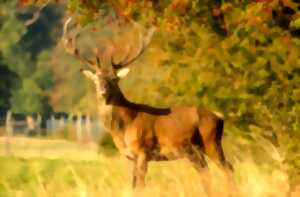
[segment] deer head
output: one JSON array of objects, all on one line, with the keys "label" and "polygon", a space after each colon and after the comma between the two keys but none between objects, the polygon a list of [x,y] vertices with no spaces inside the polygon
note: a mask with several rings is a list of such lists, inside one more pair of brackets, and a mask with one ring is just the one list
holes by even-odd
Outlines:
[{"label": "deer head", "polygon": [[[109,55],[111,63],[110,67],[102,67],[100,59],[100,49],[96,48],[94,51],[95,57],[94,61],[87,58],[81,55],[80,51],[76,45],[76,39],[80,36],[77,30],[72,36],[67,36],[68,25],[71,21],[71,18],[66,20],[64,25],[63,38],[63,44],[67,52],[77,58],[83,63],[89,67],[87,68],[82,68],[81,71],[85,76],[95,84],[97,93],[103,96],[108,96],[112,90],[117,86],[117,82],[122,78],[126,76],[130,70],[128,67],[129,65],[142,55],[146,48],[149,44],[152,36],[155,31],[155,27],[151,27],[144,37],[139,30],[139,45],[133,54],[134,55],[129,54],[130,47],[126,47],[127,54],[122,60],[116,61],[114,57],[114,53],[116,46],[112,43],[107,48]],[[141,27],[136,23],[132,23],[135,28],[141,29]]]}]

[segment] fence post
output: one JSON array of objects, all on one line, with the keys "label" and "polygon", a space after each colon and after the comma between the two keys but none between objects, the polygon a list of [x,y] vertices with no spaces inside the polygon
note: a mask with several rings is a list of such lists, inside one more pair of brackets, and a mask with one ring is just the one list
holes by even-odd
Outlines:
[{"label": "fence post", "polygon": [[28,136],[33,135],[36,129],[36,123],[33,117],[31,116],[33,115],[26,115],[26,128],[25,132],[26,136]]},{"label": "fence post", "polygon": [[77,115],[76,130],[76,135],[78,136],[76,136],[78,141],[81,141],[82,137],[82,118],[81,113],[78,113]]},{"label": "fence post", "polygon": [[41,126],[42,120],[42,118],[40,114],[37,115],[36,126],[37,134],[41,136],[42,136]]},{"label": "fence post", "polygon": [[62,117],[59,119],[59,128],[61,128],[65,127],[65,119],[66,118]]},{"label": "fence post", "polygon": [[85,126],[86,136],[88,143],[91,139],[91,119],[90,115],[87,115],[86,117]]},{"label": "fence post", "polygon": [[55,116],[52,114],[50,117],[50,122],[51,128],[50,126],[51,130],[50,131],[52,136],[55,136],[56,132],[55,134],[55,131],[57,128]]},{"label": "fence post", "polygon": [[11,139],[10,139],[13,134],[12,118],[12,114],[11,111],[8,111],[6,115],[6,136],[5,149],[5,153],[7,156],[11,154]]}]

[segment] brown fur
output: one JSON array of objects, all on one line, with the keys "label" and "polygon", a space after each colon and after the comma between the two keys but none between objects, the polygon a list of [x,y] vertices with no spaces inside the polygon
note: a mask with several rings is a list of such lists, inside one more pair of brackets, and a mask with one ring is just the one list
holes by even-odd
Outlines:
[{"label": "brown fur", "polygon": [[[102,96],[108,106],[112,106],[111,113],[112,118],[110,125],[110,131],[114,141],[119,150],[133,163],[132,171],[133,170],[132,186],[143,186],[148,162],[152,160],[168,160],[181,158],[185,157],[193,163],[197,170],[202,171],[206,169],[207,165],[203,155],[204,152],[210,158],[222,166],[229,167],[228,163],[226,162],[221,144],[223,129],[223,119],[207,109],[193,106],[183,106],[168,108],[155,108],[147,105],[137,104],[128,101],[122,93],[118,85],[118,80],[107,78],[101,78],[96,85],[102,84],[105,88],[105,92]],[[99,79],[95,77],[91,79]]]},{"label": "brown fur", "polygon": [[[118,85],[118,79],[125,73],[118,69],[125,68],[143,54],[146,46],[150,43],[151,37],[155,31],[155,27],[150,28],[145,37],[140,34],[140,42],[137,52],[134,56],[126,56],[123,60],[116,62],[111,53],[111,61],[112,67],[108,69],[101,66],[100,55],[98,48],[95,55],[97,61],[92,61],[80,55],[80,51],[76,46],[76,42],[79,32],[77,32],[71,37],[67,36],[68,25],[71,21],[71,17],[65,21],[63,36],[63,43],[67,52],[75,56],[82,62],[88,65],[94,72],[82,69],[83,74],[95,83],[97,98],[101,101],[103,98],[106,106],[110,106],[110,120],[108,126],[114,141],[119,150],[132,162],[132,186],[143,186],[147,168],[148,161],[155,160],[162,160],[175,159],[184,157],[190,160],[196,169],[202,172],[206,172],[203,178],[209,177],[206,170],[207,165],[203,155],[204,153],[223,167],[228,168],[229,166],[225,159],[221,143],[223,131],[223,119],[214,113],[206,109],[197,107],[176,107],[160,109],[145,105],[132,103],[125,98]],[[138,26],[136,22],[133,26]]]}]

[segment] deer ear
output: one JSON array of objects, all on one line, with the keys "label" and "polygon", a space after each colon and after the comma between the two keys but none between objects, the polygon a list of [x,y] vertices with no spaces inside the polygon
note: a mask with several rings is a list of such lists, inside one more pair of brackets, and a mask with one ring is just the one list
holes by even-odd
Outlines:
[{"label": "deer ear", "polygon": [[86,70],[82,69],[81,72],[81,74],[82,72],[84,76],[93,81],[94,81],[98,78],[97,77],[92,71],[88,70]]},{"label": "deer ear", "polygon": [[120,78],[125,78],[123,77],[127,76],[128,72],[129,74],[130,69],[128,68],[123,68],[121,69],[117,72],[117,76]]}]

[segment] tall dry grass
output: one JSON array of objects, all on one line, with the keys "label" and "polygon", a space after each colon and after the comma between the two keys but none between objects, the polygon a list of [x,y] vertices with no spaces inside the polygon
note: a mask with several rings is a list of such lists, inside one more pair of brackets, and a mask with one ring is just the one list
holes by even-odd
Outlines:
[{"label": "tall dry grass", "polygon": [[[122,197],[133,196],[165,197],[182,196],[192,197],[195,196],[206,196],[201,180],[201,177],[188,161],[182,160],[163,162],[150,162],[149,169],[146,179],[147,185],[144,189],[132,190],[128,181],[127,166],[126,160],[120,156],[109,157],[101,155],[96,156],[90,153],[95,151],[94,145],[77,145],[63,141],[52,141],[20,139],[14,141],[15,153],[12,157],[0,156],[0,196],[43,196],[47,197],[58,196],[77,196],[81,197],[94,196],[118,196]],[[227,135],[224,141],[224,147],[227,156],[235,169],[233,176],[239,192],[238,196],[243,197],[282,197],[289,196],[296,197],[300,196],[300,192],[297,184],[291,185],[288,174],[289,166],[285,162],[285,155],[282,151],[267,140],[259,136],[255,136],[250,139]],[[231,192],[228,186],[228,180],[224,174],[213,162],[209,161],[209,165],[211,173],[213,193],[210,196],[223,197],[230,196]],[[45,152],[37,149],[43,146]],[[51,147],[56,149],[49,153]],[[27,157],[22,157],[22,149],[24,155]],[[24,154],[30,150],[30,154]],[[27,147],[23,147],[25,143]],[[56,153],[55,157],[52,156]]]}]

